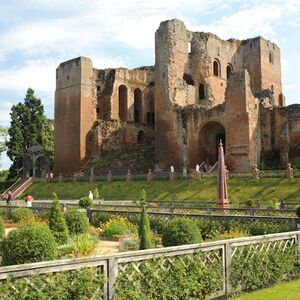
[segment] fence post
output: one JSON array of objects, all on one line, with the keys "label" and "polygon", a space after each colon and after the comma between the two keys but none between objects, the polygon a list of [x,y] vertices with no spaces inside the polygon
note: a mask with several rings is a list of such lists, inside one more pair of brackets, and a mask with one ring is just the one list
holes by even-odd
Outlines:
[{"label": "fence post", "polygon": [[296,231],[297,229],[297,223],[296,218],[291,218],[290,221],[290,226],[292,231]]},{"label": "fence post", "polygon": [[114,300],[115,298],[115,285],[118,274],[118,263],[116,259],[115,258],[111,258],[109,259],[108,260],[108,299],[110,300]]},{"label": "fence post", "polygon": [[90,224],[92,224],[92,213],[91,209],[87,209],[87,216]]},{"label": "fence post", "polygon": [[225,293],[226,297],[229,297],[230,294],[232,289],[231,286],[230,280],[231,274],[232,254],[232,248],[230,243],[226,241],[225,246]]}]

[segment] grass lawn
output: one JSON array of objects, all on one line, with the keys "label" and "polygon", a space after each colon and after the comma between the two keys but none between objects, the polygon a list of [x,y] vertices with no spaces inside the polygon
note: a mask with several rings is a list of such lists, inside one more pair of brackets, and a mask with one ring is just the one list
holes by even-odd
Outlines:
[{"label": "grass lawn", "polygon": [[298,281],[294,281],[287,283],[277,285],[271,288],[266,289],[253,292],[237,298],[234,298],[234,300],[254,300],[252,299],[259,300],[299,300],[300,298],[300,280],[296,280]]},{"label": "grass lawn", "polygon": [[[26,191],[33,195],[35,199],[50,199],[52,192],[56,192],[60,199],[79,199],[80,197],[87,196],[89,190],[93,190],[97,187],[100,194],[100,198],[107,200],[134,200],[139,198],[142,189],[146,190],[148,200],[186,200],[215,201],[217,183],[215,178],[207,178],[201,181],[189,179],[182,179],[173,181],[165,180],[146,181],[144,180],[121,181],[105,182],[106,181],[90,183],[86,182],[42,183],[35,183]],[[255,179],[233,178],[228,180],[229,198],[232,204],[236,201],[250,199],[263,201],[265,202],[278,201],[282,199],[288,202],[300,202],[300,178],[291,179],[277,178]]]}]

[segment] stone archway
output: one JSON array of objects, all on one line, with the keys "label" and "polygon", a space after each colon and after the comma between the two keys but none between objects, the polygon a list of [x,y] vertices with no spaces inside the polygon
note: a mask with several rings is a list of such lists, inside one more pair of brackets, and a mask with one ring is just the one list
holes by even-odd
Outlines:
[{"label": "stone archway", "polygon": [[202,162],[205,160],[212,166],[218,159],[218,146],[221,139],[224,147],[224,151],[226,151],[226,140],[225,129],[223,125],[218,122],[214,121],[210,121],[204,125],[200,130],[199,135],[199,153],[200,161],[198,162]]}]

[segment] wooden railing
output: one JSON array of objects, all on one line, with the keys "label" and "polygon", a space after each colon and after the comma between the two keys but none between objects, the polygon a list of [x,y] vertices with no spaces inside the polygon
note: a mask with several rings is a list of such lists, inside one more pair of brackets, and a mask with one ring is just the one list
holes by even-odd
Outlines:
[{"label": "wooden railing", "polygon": [[[215,288],[208,298],[227,296],[235,292],[240,292],[238,285],[234,286],[231,279],[232,266],[238,258],[238,262],[245,263],[245,268],[244,272],[247,272],[247,260],[258,255],[258,259],[263,253],[278,252],[290,254],[296,265],[296,263],[299,258],[297,252],[300,248],[300,231],[282,233],[218,241],[206,243],[128,252],[106,255],[76,259],[67,259],[45,262],[27,264],[14,266],[0,267],[0,280],[2,285],[7,285],[6,295],[0,295],[9,299],[18,299],[18,287],[28,287],[27,293],[38,290],[42,294],[41,283],[37,289],[34,279],[38,277],[45,282],[44,286],[47,286],[55,274],[72,270],[95,267],[100,268],[105,280],[101,291],[95,290],[95,299],[99,298],[96,293],[103,295],[103,299],[108,300],[118,299],[122,290],[118,289],[120,279],[135,288],[135,292],[139,292],[142,300],[145,295],[145,289],[139,290],[141,286],[135,285],[136,281],[148,275],[144,270],[147,265],[154,261],[158,261],[155,271],[158,274],[162,274],[165,278],[168,277],[173,265],[180,260],[186,259],[184,264],[187,269],[190,265],[194,264],[194,259],[200,259],[203,263],[203,267],[215,271],[217,280],[214,284]],[[286,266],[287,277],[291,275],[287,273],[291,270]],[[199,281],[205,279],[200,277]],[[184,258],[190,255],[189,259]],[[257,269],[258,274],[261,270]],[[240,269],[243,271],[243,265]]]}]

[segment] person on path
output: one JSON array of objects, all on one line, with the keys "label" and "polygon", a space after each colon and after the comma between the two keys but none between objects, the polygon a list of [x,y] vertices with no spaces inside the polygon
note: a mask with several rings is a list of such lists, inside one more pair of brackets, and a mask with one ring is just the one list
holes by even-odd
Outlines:
[{"label": "person on path", "polygon": [[94,198],[92,191],[89,191],[88,197],[92,200],[93,200],[93,196]]},{"label": "person on path", "polygon": [[11,206],[11,202],[13,199],[13,193],[10,191],[8,191],[7,194],[7,205],[10,206]]},{"label": "person on path", "polygon": [[31,195],[27,194],[26,194],[24,199],[25,201],[26,207],[32,207],[32,205],[33,197]]}]

